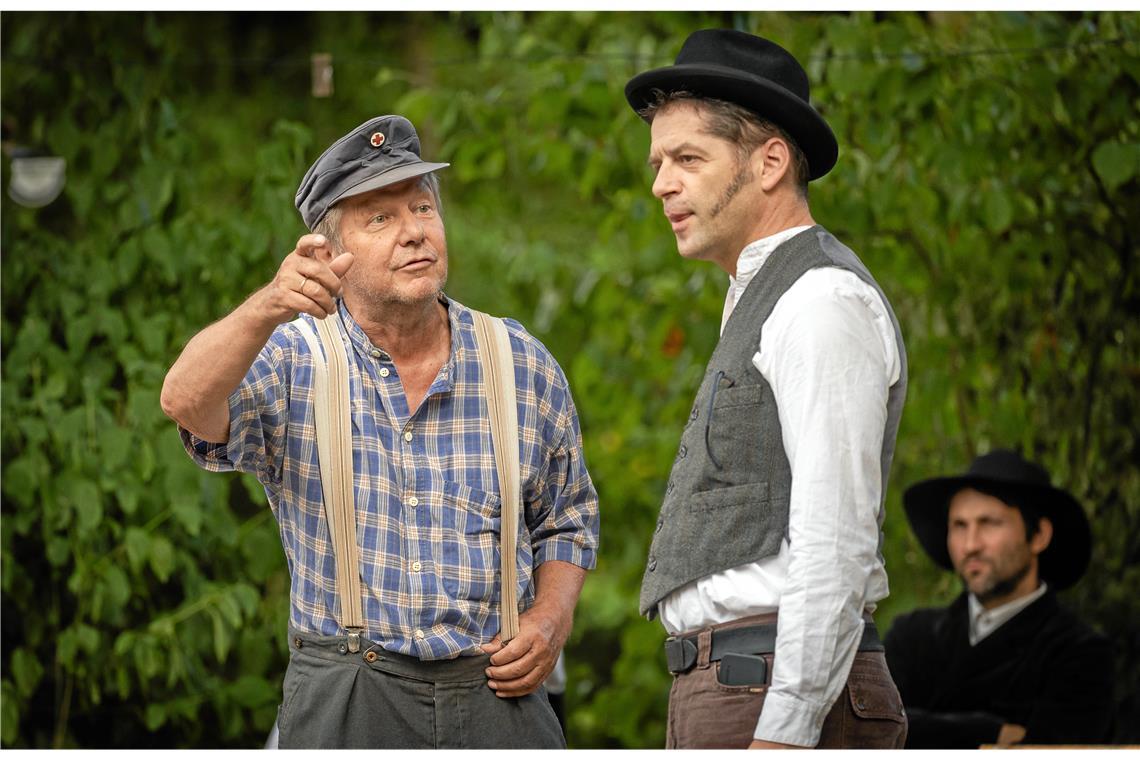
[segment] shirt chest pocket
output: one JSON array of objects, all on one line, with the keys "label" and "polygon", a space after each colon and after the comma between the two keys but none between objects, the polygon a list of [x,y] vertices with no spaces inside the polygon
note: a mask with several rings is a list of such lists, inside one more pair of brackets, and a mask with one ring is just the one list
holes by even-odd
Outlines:
[{"label": "shirt chest pocket", "polygon": [[442,546],[440,574],[446,592],[455,599],[479,602],[492,602],[497,596],[496,578],[499,564],[499,548],[501,525],[499,497],[452,481],[445,481],[444,486],[444,508],[446,532]]}]

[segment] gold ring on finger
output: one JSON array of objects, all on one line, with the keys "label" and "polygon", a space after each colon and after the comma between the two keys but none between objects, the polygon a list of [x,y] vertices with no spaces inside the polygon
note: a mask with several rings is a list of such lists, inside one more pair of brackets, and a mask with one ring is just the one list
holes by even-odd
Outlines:
[{"label": "gold ring on finger", "polygon": [[299,291],[300,294],[304,295],[304,289],[309,279],[307,276],[302,276]]}]

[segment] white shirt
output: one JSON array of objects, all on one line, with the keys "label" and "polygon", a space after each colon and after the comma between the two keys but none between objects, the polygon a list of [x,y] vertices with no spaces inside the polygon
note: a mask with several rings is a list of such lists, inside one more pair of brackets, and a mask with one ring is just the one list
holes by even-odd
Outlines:
[{"label": "white shirt", "polygon": [[[671,593],[658,604],[660,618],[670,635],[778,610],[778,632],[772,680],[754,738],[806,746],[817,745],[825,717],[844,686],[862,634],[863,614],[888,595],[887,575],[878,554],[878,521],[882,492],[880,462],[889,388],[900,380],[901,364],[891,319],[876,290],[849,271],[828,267],[805,272],[780,298],[763,326],[759,350],[751,359],[773,390],[792,477],[789,517],[790,544],[785,538],[777,555],[701,578]],[[721,330],[749,283],[776,247],[809,227],[795,227],[749,244],[738,257],[736,277],[730,277]]]},{"label": "white shirt", "polygon": [[1043,581],[1035,591],[991,610],[986,610],[982,604],[971,592],[968,596],[969,622],[969,640],[972,647],[976,645],[1046,593],[1047,585]]}]

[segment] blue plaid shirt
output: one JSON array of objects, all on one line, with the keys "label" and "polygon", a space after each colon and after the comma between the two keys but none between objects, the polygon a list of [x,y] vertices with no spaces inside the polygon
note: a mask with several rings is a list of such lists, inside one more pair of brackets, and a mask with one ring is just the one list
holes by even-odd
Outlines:
[{"label": "blue plaid shirt", "polygon": [[[498,632],[500,497],[472,318],[468,308],[445,298],[451,330],[451,352],[416,413],[411,415],[394,362],[380,347],[374,346],[341,303],[338,316],[350,340],[349,362],[355,498],[365,635],[387,649],[424,659],[444,659],[474,654]],[[312,409],[312,356],[296,325],[279,325],[230,400],[229,442],[213,445],[181,429],[185,448],[199,465],[210,471],[236,470],[254,474],[264,487],[279,528],[291,575],[291,624],[299,630],[326,635],[342,634],[331,541],[324,513]],[[524,609],[534,601],[532,569],[548,559],[566,561],[588,569],[594,566],[599,526],[597,496],[584,462],[578,419],[565,376],[545,347],[511,319],[507,322],[515,363],[523,507],[517,554],[519,596]]]}]

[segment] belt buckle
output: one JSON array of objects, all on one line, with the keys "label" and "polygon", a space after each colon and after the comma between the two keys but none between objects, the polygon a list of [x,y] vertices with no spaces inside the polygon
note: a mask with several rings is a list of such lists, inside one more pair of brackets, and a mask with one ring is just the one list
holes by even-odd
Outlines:
[{"label": "belt buckle", "polygon": [[676,675],[683,673],[691,669],[696,663],[698,650],[696,644],[688,638],[676,637],[669,637],[665,642],[665,649],[667,668],[671,674]]}]

